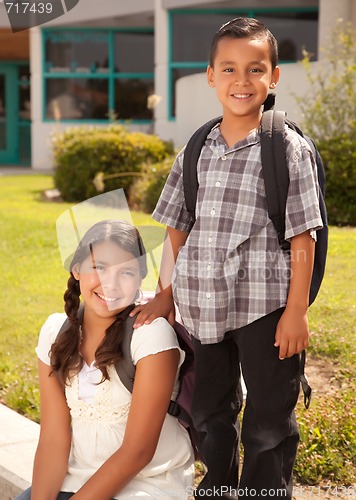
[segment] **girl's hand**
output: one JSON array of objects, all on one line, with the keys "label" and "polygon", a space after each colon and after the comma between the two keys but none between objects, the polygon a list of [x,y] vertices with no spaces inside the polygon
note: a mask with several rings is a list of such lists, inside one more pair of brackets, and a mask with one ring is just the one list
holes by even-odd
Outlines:
[{"label": "girl's hand", "polygon": [[174,325],[175,319],[175,307],[170,288],[168,291],[167,289],[161,292],[160,292],[152,299],[148,303],[140,305],[134,308],[130,314],[131,318],[137,314],[137,316],[134,324],[134,328],[138,328],[144,324],[150,324],[155,318],[162,317],[166,318],[171,325]]},{"label": "girl's hand", "polygon": [[287,307],[281,317],[277,325],[275,340],[275,346],[279,348],[279,358],[284,359],[292,356],[295,354],[299,353],[309,346],[309,330],[307,314],[306,310],[300,311]]}]

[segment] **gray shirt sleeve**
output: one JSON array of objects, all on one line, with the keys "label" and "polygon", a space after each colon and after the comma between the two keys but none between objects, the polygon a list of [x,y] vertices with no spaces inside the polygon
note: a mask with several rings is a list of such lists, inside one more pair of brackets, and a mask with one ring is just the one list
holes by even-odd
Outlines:
[{"label": "gray shirt sleeve", "polygon": [[177,156],[158,201],[152,216],[155,220],[172,228],[187,232],[189,232],[194,222],[193,218],[187,210],[184,197],[183,180],[183,165],[184,147]]}]

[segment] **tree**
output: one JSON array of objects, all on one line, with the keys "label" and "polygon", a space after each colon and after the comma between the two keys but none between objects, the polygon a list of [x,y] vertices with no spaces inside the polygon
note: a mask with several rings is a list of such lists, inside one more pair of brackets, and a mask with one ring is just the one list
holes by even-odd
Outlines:
[{"label": "tree", "polygon": [[303,114],[305,130],[315,139],[328,140],[341,132],[348,134],[356,131],[356,32],[349,23],[345,24],[339,19],[328,46],[322,49],[324,56],[318,64],[318,70],[313,72],[310,62],[310,53],[304,52],[303,64],[306,70],[309,84],[308,94],[297,99]]}]

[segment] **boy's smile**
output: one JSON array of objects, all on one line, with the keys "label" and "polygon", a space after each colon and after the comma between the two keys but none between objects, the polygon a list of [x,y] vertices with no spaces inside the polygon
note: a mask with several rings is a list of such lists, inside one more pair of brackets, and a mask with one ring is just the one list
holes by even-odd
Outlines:
[{"label": "boy's smile", "polygon": [[235,117],[245,117],[256,122],[255,127],[259,125],[261,114],[261,107],[267,96],[269,89],[279,81],[279,68],[272,69],[270,46],[266,39],[234,38],[227,37],[219,41],[213,67],[209,66],[207,72],[209,85],[216,88],[217,95],[223,107],[224,118]]}]

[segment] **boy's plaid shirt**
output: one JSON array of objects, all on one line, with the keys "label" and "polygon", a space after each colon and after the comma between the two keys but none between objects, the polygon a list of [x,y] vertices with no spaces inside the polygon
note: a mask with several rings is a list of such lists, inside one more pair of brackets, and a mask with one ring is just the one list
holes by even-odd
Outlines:
[{"label": "boy's plaid shirt", "polygon": [[[220,129],[217,125],[208,136],[197,166],[199,187],[196,210],[195,224],[185,207],[182,173],[183,148],[177,157],[153,214],[154,219],[166,225],[182,231],[191,231],[186,243],[179,253],[173,278],[173,294],[184,323],[190,332],[203,343],[214,343],[222,340],[226,332],[242,327],[279,308],[286,305],[290,275],[289,255],[281,250],[274,227],[268,216],[261,162],[259,131],[255,131],[229,149],[220,133]],[[323,227],[319,209],[316,166],[309,146],[298,134],[286,128],[286,150],[290,173],[290,183],[286,213],[286,240],[309,229],[314,238],[316,229]]]}]

